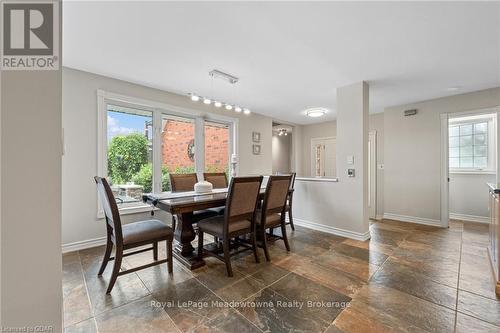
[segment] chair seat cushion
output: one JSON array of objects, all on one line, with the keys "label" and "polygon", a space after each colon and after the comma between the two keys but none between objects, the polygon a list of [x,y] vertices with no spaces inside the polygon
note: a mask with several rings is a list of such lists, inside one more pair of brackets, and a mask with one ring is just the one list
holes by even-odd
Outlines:
[{"label": "chair seat cushion", "polygon": [[[266,229],[268,227],[275,226],[281,224],[281,215],[277,213],[273,213],[266,216],[266,221],[265,225]],[[260,228],[261,222],[261,210],[258,210],[257,215],[256,222],[258,227],[259,226]]]},{"label": "chair seat cushion", "polygon": [[207,209],[214,212],[218,214],[216,215],[224,215],[225,211],[225,206],[220,206],[222,207],[211,208]]},{"label": "chair seat cushion", "polygon": [[192,218],[193,222],[197,222],[204,219],[218,215],[218,213],[210,209],[207,209],[205,210],[194,211],[193,213],[193,217]]},{"label": "chair seat cushion", "polygon": [[[198,228],[204,232],[214,235],[221,236],[223,235],[224,221],[224,216],[217,216],[208,218],[198,222]],[[229,233],[236,232],[242,230],[250,229],[252,223],[248,220],[242,220],[240,221],[234,221],[229,224]]]},{"label": "chair seat cushion", "polygon": [[158,220],[147,220],[126,224],[122,226],[123,244],[130,244],[144,242],[151,240],[162,239],[172,239],[173,235],[172,229],[168,226],[162,222]]}]

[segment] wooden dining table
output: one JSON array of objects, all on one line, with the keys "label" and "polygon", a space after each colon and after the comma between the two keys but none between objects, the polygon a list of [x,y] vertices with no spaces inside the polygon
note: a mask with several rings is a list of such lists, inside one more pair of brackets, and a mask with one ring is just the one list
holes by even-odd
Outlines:
[{"label": "wooden dining table", "polygon": [[[176,259],[182,264],[191,270],[204,266],[205,264],[204,260],[199,258],[195,252],[191,242],[195,239],[196,235],[193,225],[193,212],[210,208],[225,206],[228,189],[224,188],[222,189],[214,189],[211,193],[200,194],[193,191],[181,192],[148,193],[143,195],[143,201],[171,214],[177,216],[177,221],[174,233],[175,244],[173,252]],[[263,199],[265,192],[265,188],[261,188],[260,193],[260,198]],[[214,243],[207,246],[219,246]]]}]

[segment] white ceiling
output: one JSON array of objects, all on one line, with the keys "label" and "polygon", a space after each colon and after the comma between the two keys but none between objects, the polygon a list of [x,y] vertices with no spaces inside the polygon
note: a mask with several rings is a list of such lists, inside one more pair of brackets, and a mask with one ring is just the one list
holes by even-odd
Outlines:
[{"label": "white ceiling", "polygon": [[[194,92],[249,107],[252,111],[283,120],[303,124],[335,119],[335,88],[364,80],[370,84],[370,113],[382,112],[384,107],[499,86],[500,3],[476,3],[454,2],[347,3],[253,2],[214,3],[174,2],[66,2],[63,7],[63,62],[65,66],[126,80],[182,94]],[[208,72],[216,68],[241,78],[234,87],[218,79],[212,88]],[[327,107],[332,110],[326,117],[313,119],[304,116],[300,111],[313,106]],[[463,87],[458,91],[446,91],[451,86]]]}]

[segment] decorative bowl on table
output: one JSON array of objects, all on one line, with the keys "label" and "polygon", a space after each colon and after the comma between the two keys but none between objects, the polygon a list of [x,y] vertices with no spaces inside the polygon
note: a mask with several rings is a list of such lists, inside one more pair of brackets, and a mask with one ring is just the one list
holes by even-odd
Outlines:
[{"label": "decorative bowl on table", "polygon": [[209,182],[205,181],[202,181],[198,182],[194,185],[194,189],[195,193],[200,194],[207,193],[211,193],[213,189],[213,185]]}]

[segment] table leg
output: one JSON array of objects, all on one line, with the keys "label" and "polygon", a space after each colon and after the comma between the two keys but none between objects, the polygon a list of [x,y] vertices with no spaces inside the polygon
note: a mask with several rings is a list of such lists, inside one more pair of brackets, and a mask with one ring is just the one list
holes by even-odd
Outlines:
[{"label": "table leg", "polygon": [[192,225],[192,221],[193,213],[184,213],[177,215],[177,222],[176,229],[174,233],[174,237],[176,241],[173,253],[177,260],[182,264],[191,270],[204,266],[205,264],[204,260],[200,260],[195,252],[191,242],[195,239],[196,235]]}]

